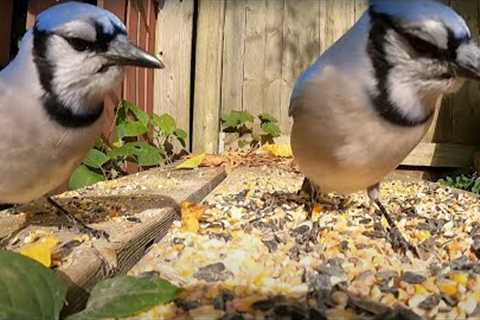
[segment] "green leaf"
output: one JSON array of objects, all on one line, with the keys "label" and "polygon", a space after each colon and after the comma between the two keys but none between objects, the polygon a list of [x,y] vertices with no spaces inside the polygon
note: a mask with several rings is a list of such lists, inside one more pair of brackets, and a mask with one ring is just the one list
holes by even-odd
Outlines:
[{"label": "green leaf", "polygon": [[188,159],[176,166],[176,169],[193,169],[199,167],[201,163],[202,163],[206,156],[206,155],[207,154],[203,153],[198,155],[191,157],[193,158]]},{"label": "green leaf", "polygon": [[117,126],[117,134],[119,138],[128,137],[137,137],[142,135],[148,132],[148,128],[140,121],[127,121],[129,122],[122,123],[118,125]]},{"label": "green leaf", "polygon": [[83,161],[84,164],[90,167],[95,168],[102,168],[100,167],[111,159],[104,153],[96,149],[91,149],[87,154],[87,155]]},{"label": "green leaf", "polygon": [[162,150],[143,141],[138,141],[134,142],[130,142],[123,145],[122,147],[114,149],[109,152],[109,156],[114,159],[121,157],[125,158],[133,156],[136,158],[137,162],[140,166],[151,166],[158,165],[162,163],[164,158]]},{"label": "green leaf", "polygon": [[13,252],[0,250],[0,320],[51,320],[59,319],[59,315],[64,303],[66,292],[66,285],[55,272],[45,267],[39,263],[29,258]]},{"label": "green leaf", "polygon": [[271,115],[267,113],[263,113],[258,116],[260,120],[262,123],[269,122],[278,123],[278,120]]},{"label": "green leaf", "polygon": [[188,135],[187,132],[182,129],[179,129],[179,128],[175,130],[174,134],[184,148],[186,147],[186,140]]},{"label": "green leaf", "polygon": [[127,147],[132,148],[133,152],[137,158],[137,161],[140,166],[152,166],[161,164],[163,161],[163,157],[160,149],[142,141],[137,141],[139,142],[134,142],[126,144]]},{"label": "green leaf", "polygon": [[129,276],[120,276],[112,279],[105,280],[97,284],[92,291],[85,310],[67,318],[67,320],[91,320],[129,317],[149,310],[157,305],[167,303],[175,299],[182,290],[161,279],[137,278]]},{"label": "green leaf", "polygon": [[232,111],[222,117],[223,124],[224,128],[237,128],[249,122],[253,122],[254,118],[250,113],[242,111]]},{"label": "green leaf", "polygon": [[472,192],[477,193],[477,194],[480,193],[480,178],[477,178],[475,181],[475,182],[472,188]]},{"label": "green leaf", "polygon": [[148,127],[148,122],[149,124],[150,119],[149,115],[138,106],[137,105],[127,101],[123,102],[125,103],[129,111],[135,115],[136,119],[142,123],[145,127]]},{"label": "green leaf", "polygon": [[69,182],[69,186],[72,190],[80,188],[94,184],[101,181],[105,180],[104,176],[95,172],[91,170],[85,165],[80,165],[73,173],[70,178]]},{"label": "green leaf", "polygon": [[266,122],[261,125],[262,130],[267,134],[273,137],[277,137],[280,136],[281,132],[281,131],[278,125],[272,122]]},{"label": "green leaf", "polygon": [[154,126],[161,130],[164,134],[168,136],[174,134],[174,133],[176,129],[176,123],[175,119],[171,116],[169,114],[165,113],[160,116],[154,114],[152,119]]}]

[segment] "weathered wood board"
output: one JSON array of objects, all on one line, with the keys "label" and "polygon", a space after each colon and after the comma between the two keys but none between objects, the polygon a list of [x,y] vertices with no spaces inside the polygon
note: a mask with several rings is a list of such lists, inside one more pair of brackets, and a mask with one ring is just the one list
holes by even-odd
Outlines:
[{"label": "weathered wood board", "polygon": [[165,69],[159,69],[154,71],[154,113],[161,114],[167,112],[175,118],[177,123],[177,127],[184,129],[190,137],[190,124],[191,116],[190,112],[191,84],[191,77],[193,33],[193,20],[194,0],[172,1],[165,1],[160,4],[156,27],[156,41],[154,50],[161,58],[165,65]]},{"label": "weathered wood board", "polygon": [[[226,174],[223,168],[204,168],[188,171],[159,169],[147,171],[120,179],[103,183],[75,192],[64,193],[55,199],[63,206],[92,227],[106,231],[110,236],[109,241],[102,239],[94,239],[78,241],[80,235],[68,230],[59,230],[62,221],[43,200],[4,211],[0,216],[0,237],[4,238],[6,249],[17,250],[23,245],[25,237],[44,232],[52,234],[60,240],[60,245],[56,248],[61,261],[58,269],[69,284],[67,313],[78,310],[84,305],[89,291],[98,281],[116,274],[128,271],[147,251],[151,245],[163,237],[178,214],[180,203],[184,201],[198,202],[202,199],[225,178]],[[76,215],[80,210],[83,215]]]}]

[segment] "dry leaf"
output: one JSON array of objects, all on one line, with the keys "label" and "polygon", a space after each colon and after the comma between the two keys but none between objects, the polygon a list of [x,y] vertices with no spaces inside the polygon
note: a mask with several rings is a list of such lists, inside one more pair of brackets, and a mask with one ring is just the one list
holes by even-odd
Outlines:
[{"label": "dry leaf", "polygon": [[197,233],[200,227],[199,220],[202,216],[206,208],[200,204],[188,202],[182,202],[181,207],[182,229],[183,231],[188,232]]},{"label": "dry leaf", "polygon": [[188,159],[176,166],[176,169],[191,169],[198,168],[204,159],[205,159],[206,155],[207,154],[203,153],[192,157]]},{"label": "dry leaf", "polygon": [[217,167],[223,164],[227,161],[225,157],[220,155],[208,154],[201,163],[201,166],[204,167]]},{"label": "dry leaf", "polygon": [[288,158],[293,157],[293,155],[291,147],[289,144],[267,144],[263,146],[262,146],[259,151],[268,153],[277,157],[283,157]]},{"label": "dry leaf", "polygon": [[51,267],[52,263],[52,254],[54,249],[60,240],[54,236],[50,235],[39,239],[39,240],[33,243],[27,244],[20,248],[20,253],[28,257],[37,261],[47,267]]}]

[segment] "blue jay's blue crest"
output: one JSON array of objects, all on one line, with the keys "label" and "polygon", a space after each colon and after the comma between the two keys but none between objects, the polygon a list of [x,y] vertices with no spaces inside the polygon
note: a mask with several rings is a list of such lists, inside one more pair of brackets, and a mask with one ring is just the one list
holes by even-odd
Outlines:
[{"label": "blue jay's blue crest", "polygon": [[403,25],[410,25],[414,26],[426,21],[431,20],[436,21],[441,23],[453,34],[454,38],[458,41],[469,39],[471,35],[470,31],[463,18],[457,14],[454,10],[443,4],[432,0],[370,0],[369,3],[374,12],[387,15],[395,19]]},{"label": "blue jay's blue crest", "polygon": [[84,3],[74,2],[68,2],[53,6],[43,12],[37,17],[36,24],[36,28],[40,31],[54,31],[58,28],[71,21],[78,20],[84,20],[93,19],[97,23],[103,27],[103,32],[107,34],[113,34],[116,28],[126,33],[125,26],[119,18],[110,12],[96,6]]}]

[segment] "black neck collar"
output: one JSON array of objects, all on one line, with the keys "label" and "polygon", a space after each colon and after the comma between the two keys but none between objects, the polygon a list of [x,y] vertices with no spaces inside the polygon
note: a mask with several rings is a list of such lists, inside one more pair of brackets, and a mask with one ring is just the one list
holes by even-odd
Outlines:
[{"label": "black neck collar", "polygon": [[46,55],[49,32],[41,31],[34,27],[33,36],[33,59],[37,69],[41,85],[44,91],[43,95],[41,98],[43,108],[51,119],[65,128],[81,128],[90,126],[100,118],[104,109],[103,103],[101,103],[93,109],[79,113],[74,113],[70,107],[61,102],[57,95],[53,90],[52,85],[55,67],[48,59]]},{"label": "black neck collar", "polygon": [[378,115],[392,124],[402,127],[412,127],[421,126],[427,123],[433,117],[433,111],[421,117],[417,117],[413,118],[401,113],[400,108],[392,101],[388,92],[387,84],[389,75],[393,67],[386,57],[385,40],[388,30],[392,28],[391,23],[386,16],[376,13],[370,8],[369,12],[371,28],[369,34],[367,49],[375,74],[377,80],[376,93],[369,93],[371,101]]}]

